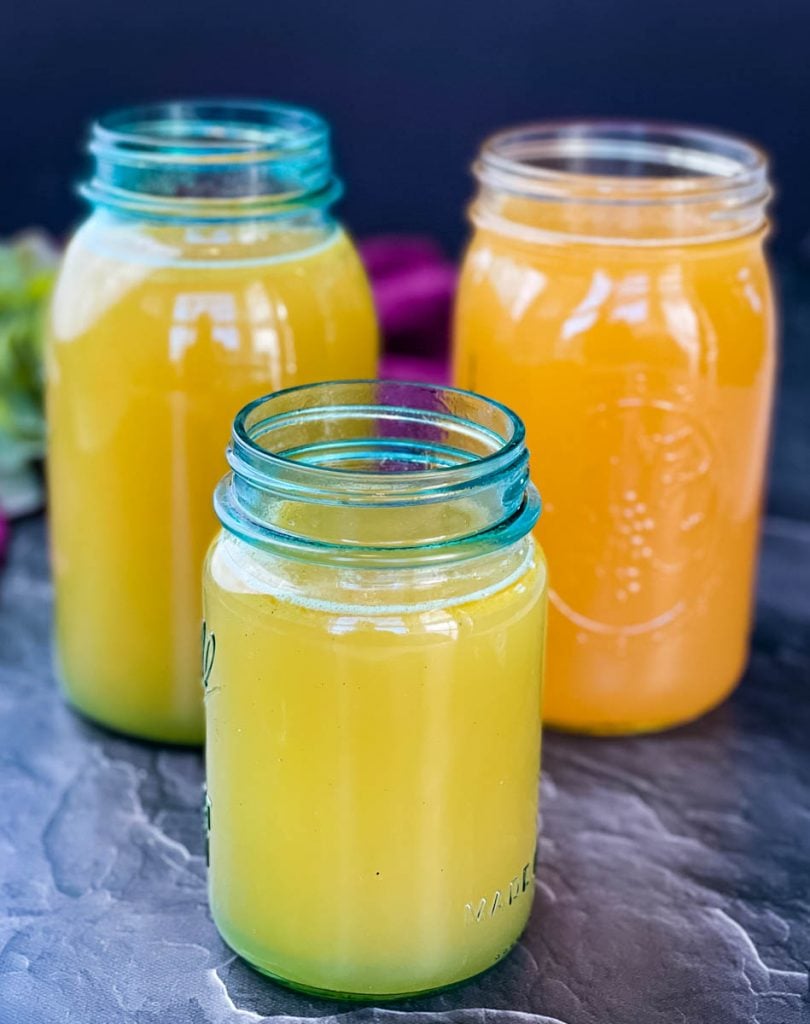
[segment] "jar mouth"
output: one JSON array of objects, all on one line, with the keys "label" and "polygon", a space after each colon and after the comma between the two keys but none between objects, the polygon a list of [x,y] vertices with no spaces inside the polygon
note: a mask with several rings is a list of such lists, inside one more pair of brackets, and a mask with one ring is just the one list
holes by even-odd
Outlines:
[{"label": "jar mouth", "polygon": [[486,140],[475,168],[480,180],[502,186],[505,181],[526,193],[546,194],[556,191],[568,195],[572,190],[584,197],[603,198],[647,195],[676,196],[725,190],[751,183],[752,179],[762,181],[767,171],[767,156],[755,145],[733,135],[700,128],[667,123],[599,120],[532,123],[501,131]]},{"label": "jar mouth", "polygon": [[523,422],[501,403],[470,392],[428,384],[360,380],[304,385],[257,399],[237,414],[227,458],[233,473],[216,489],[215,506],[224,527],[249,541],[337,562],[362,556],[362,564],[391,564],[417,552],[431,561],[462,557],[524,536],[539,516],[539,500],[530,484]]},{"label": "jar mouth", "polygon": [[261,215],[262,210],[330,204],[338,198],[342,187],[333,174],[329,125],[316,113],[295,105],[259,100],[202,100],[164,102],[124,109],[104,115],[92,125],[88,148],[95,160],[94,176],[80,190],[91,201],[146,215],[179,216],[193,214],[194,219],[230,219],[234,217]]},{"label": "jar mouth", "polygon": [[180,100],[139,106],[111,112],[99,118],[92,126],[91,152],[130,151],[142,158],[162,162],[186,159],[196,162],[203,157],[219,163],[246,156],[252,159],[276,157],[292,152],[298,152],[322,141],[330,133],[327,124],[318,114],[307,109],[272,101],[240,100]]},{"label": "jar mouth", "polygon": [[[383,380],[323,382],[295,387],[259,398],[246,406],[235,416],[230,462],[279,478],[289,479],[325,495],[337,494],[341,500],[391,504],[408,497],[424,501],[425,491],[440,492],[495,474],[525,454],[525,426],[516,414],[496,401],[465,390],[429,384]],[[312,429],[306,443],[287,444],[305,426]],[[363,433],[351,437],[356,427]]]},{"label": "jar mouth", "polygon": [[[739,235],[755,230],[765,222],[765,206],[770,197],[767,156],[759,147],[737,136],[709,129],[669,123],[615,120],[587,120],[531,123],[498,132],[485,141],[473,169],[484,190],[548,204],[575,204],[580,208],[651,209],[662,217],[672,215],[671,210],[687,211],[678,224],[670,221],[669,240],[690,241],[692,232],[699,237]],[[646,241],[636,236],[633,242]]]}]

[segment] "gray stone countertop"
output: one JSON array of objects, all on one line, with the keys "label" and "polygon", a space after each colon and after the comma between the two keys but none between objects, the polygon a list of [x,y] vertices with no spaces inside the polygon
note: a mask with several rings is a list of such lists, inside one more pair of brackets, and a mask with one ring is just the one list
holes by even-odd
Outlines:
[{"label": "gray stone countertop", "polygon": [[222,944],[207,912],[200,807],[203,767],[200,753],[135,743],[106,733],[75,716],[63,704],[51,674],[49,647],[51,599],[43,521],[36,519],[17,525],[8,562],[0,581],[0,1024],[242,1024],[276,1019],[288,1022],[344,1016],[345,1024],[370,1021],[422,1024],[787,1024],[810,1020],[807,965],[810,960],[810,523],[776,518],[767,522],[752,659],[743,684],[729,702],[697,723],[657,737],[598,741],[548,733],[544,753],[538,894],[528,930],[512,955],[488,973],[450,992],[379,1008],[327,1002],[288,992],[256,974]]}]

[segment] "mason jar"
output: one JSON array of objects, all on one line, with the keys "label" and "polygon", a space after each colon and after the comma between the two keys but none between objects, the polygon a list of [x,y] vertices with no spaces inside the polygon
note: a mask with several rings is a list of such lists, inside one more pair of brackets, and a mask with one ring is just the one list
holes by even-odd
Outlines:
[{"label": "mason jar", "polygon": [[560,727],[598,733],[656,730],[693,718],[722,701],[741,677],[746,661],[776,356],[774,302],[763,248],[769,192],[765,154],[743,140],[712,131],[655,124],[576,122],[530,125],[502,132],[485,142],[474,169],[480,186],[471,211],[474,232],[464,261],[455,319],[455,380],[507,403],[524,418],[546,507],[538,532],[549,559],[551,574],[546,721]]},{"label": "mason jar", "polygon": [[529,479],[523,425],[510,410],[481,396],[438,386],[382,382],[350,382],[300,387],[251,402],[236,417],[228,457],[232,473],[218,485],[215,503],[222,527],[208,554],[205,570],[203,648],[211,910],[227,944],[261,971],[297,989],[348,997],[398,997],[444,987],[482,971],[503,957],[522,932],[532,904],[540,742],[541,671],[545,616],[546,563],[530,532],[539,514],[539,498]]},{"label": "mason jar", "polygon": [[333,170],[328,125],[313,112],[264,102],[193,102],[160,104],[116,112],[93,124],[89,146],[95,169],[82,191],[92,210],[68,246],[54,294],[47,354],[50,516],[56,596],[56,665],[70,703],[108,727],[155,740],[198,743],[203,738],[203,711],[199,684],[200,574],[204,553],[216,529],[209,497],[219,475],[221,441],[238,409],[254,395],[321,378],[368,376],[375,372],[377,332],[369,287],[355,249],[330,211],[341,190]]}]

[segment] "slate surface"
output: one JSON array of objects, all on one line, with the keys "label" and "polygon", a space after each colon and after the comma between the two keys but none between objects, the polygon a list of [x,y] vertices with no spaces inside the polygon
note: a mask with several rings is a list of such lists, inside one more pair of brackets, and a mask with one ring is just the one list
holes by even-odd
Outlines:
[{"label": "slate surface", "polygon": [[203,770],[200,754],[128,742],[95,728],[65,709],[51,676],[49,645],[51,600],[42,520],[16,525],[9,563],[0,573],[0,1024],[242,1024],[277,1019],[293,1022],[342,1016],[345,1024],[713,1024],[798,1024],[809,1021],[810,905],[810,272],[807,267],[781,268],[785,336],[769,505],[774,514],[766,526],[752,660],[743,684],[728,703],[696,724],[657,737],[607,741],[548,734],[545,741],[538,896],[528,930],[511,957],[483,977],[443,995],[379,1008],[324,1002],[287,992],[255,974],[224,947],[208,917],[199,806]]},{"label": "slate surface", "polygon": [[379,1009],[324,1002],[287,992],[252,972],[225,948],[208,917],[199,805],[203,770],[200,754],[128,742],[82,721],[64,707],[51,676],[49,646],[51,603],[42,520],[18,524],[0,590],[0,1024],[244,1024],[278,1018],[294,1021],[345,1015],[345,1022],[492,1024],[791,1024],[810,1019],[807,966],[810,961],[810,523],[771,518],[766,531],[753,659],[743,685],[728,703],[696,724],[657,737],[604,741],[549,734],[545,745],[539,890],[529,928],[517,949],[492,972],[449,993]]}]

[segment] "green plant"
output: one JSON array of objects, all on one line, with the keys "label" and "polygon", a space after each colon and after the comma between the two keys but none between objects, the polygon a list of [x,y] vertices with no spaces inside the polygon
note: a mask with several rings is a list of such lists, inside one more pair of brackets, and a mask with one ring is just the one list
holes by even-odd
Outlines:
[{"label": "green plant", "polygon": [[31,232],[0,245],[0,508],[12,517],[38,508],[42,500],[42,483],[39,465],[45,453],[45,433],[43,407],[43,331],[48,297],[51,290],[58,257],[55,249],[45,236]]}]

